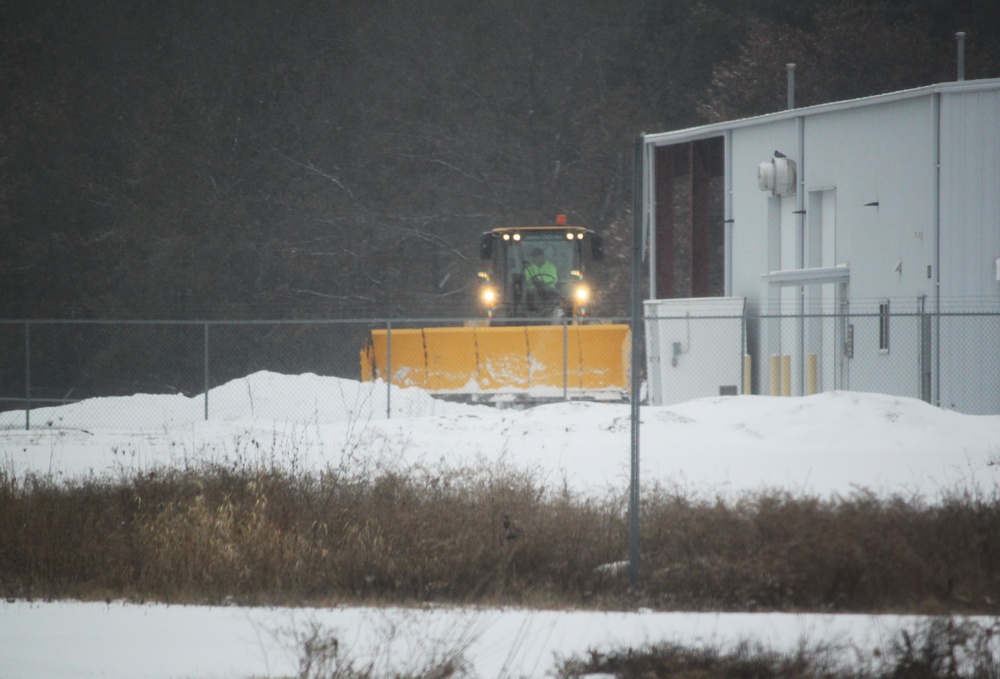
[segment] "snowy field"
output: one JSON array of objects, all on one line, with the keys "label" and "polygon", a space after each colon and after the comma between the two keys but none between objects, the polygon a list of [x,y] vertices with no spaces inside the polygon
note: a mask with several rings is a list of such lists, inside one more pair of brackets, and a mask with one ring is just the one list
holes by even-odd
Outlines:
[{"label": "snowy field", "polygon": [[[627,405],[580,402],[561,403],[517,411],[440,402],[417,389],[392,389],[392,418],[386,418],[386,386],[311,375],[289,376],[260,372],[210,391],[211,420],[204,421],[204,399],[179,395],[141,395],[90,400],[62,407],[31,410],[32,430],[24,430],[24,412],[0,413],[0,464],[17,474],[28,472],[69,476],[128,473],[163,465],[177,466],[208,459],[221,461],[255,456],[319,470],[363,451],[368,465],[457,465],[497,461],[539,471],[546,482],[584,492],[621,491],[628,486],[630,462],[630,410]],[[750,396],[704,398],[669,407],[642,407],[640,452],[642,481],[677,485],[696,493],[711,494],[774,488],[819,495],[848,494],[861,487],[877,493],[921,494],[931,499],[942,491],[981,483],[990,489],[1000,475],[1000,416],[971,416],[943,410],[914,399],[856,392],[829,392],[805,398]]]},{"label": "snowy field", "polygon": [[727,646],[750,638],[778,650],[794,650],[801,644],[839,644],[853,656],[853,648],[866,652],[887,648],[902,627],[911,628],[918,619],[894,616],[678,613],[650,612],[614,613],[453,609],[254,609],[147,605],[18,602],[0,607],[0,675],[3,679],[84,677],[143,678],[205,678],[294,677],[299,667],[291,636],[316,624],[335,632],[342,652],[362,663],[373,662],[381,677],[420,668],[427,658],[461,648],[476,677],[545,677],[559,659],[587,653],[588,649],[609,650],[661,641]]},{"label": "snowy field", "polygon": [[[31,411],[33,430],[24,430],[24,413],[0,413],[0,463],[11,474],[38,473],[63,478],[127,474],[156,467],[253,458],[306,470],[348,464],[376,469],[499,463],[534,470],[552,489],[567,486],[581,493],[625,493],[629,480],[629,406],[570,402],[520,411],[443,404],[418,391],[392,389],[392,418],[386,418],[385,385],[364,385],[334,378],[258,373],[210,391],[212,420],[205,422],[203,398],[145,395],[92,401]],[[461,646],[477,677],[544,676],[557,658],[612,644],[636,645],[663,640],[726,643],[750,638],[784,649],[804,642],[836,642],[864,650],[883,645],[907,619],[894,617],[756,614],[597,613],[434,608],[417,610],[339,608],[319,610],[259,609],[16,601],[0,604],[0,679],[36,677],[265,677],[294,675],[297,669],[293,638],[314,623],[336,631],[343,651],[386,668],[409,668],[416,657]],[[845,495],[858,491],[936,498],[956,490],[978,489],[991,493],[1000,479],[1000,416],[970,416],[942,410],[912,399],[851,392],[833,392],[802,398],[740,396],[701,399],[674,406],[641,409],[641,476],[644,484],[676,485],[691,493],[712,496],[767,489],[787,489],[796,494]]]}]

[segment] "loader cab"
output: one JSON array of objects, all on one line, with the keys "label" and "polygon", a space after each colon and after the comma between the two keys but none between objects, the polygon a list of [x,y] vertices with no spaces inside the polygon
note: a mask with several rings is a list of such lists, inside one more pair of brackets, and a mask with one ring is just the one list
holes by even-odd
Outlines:
[{"label": "loader cab", "polygon": [[480,301],[490,319],[530,319],[535,318],[553,320],[571,318],[578,322],[587,316],[591,293],[586,274],[587,261],[599,261],[603,254],[602,239],[591,230],[582,227],[559,224],[553,226],[499,227],[481,235],[480,257],[487,266],[480,273]]}]

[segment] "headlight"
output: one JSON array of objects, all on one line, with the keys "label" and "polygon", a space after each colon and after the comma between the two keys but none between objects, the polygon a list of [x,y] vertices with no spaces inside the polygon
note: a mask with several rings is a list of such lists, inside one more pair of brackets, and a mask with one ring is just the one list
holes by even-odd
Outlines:
[{"label": "headlight", "polygon": [[484,287],[481,293],[481,298],[484,304],[491,305],[495,304],[497,300],[497,294],[495,289],[491,287]]},{"label": "headlight", "polygon": [[586,302],[589,298],[589,289],[584,285],[580,285],[575,288],[574,295],[577,302],[580,303]]}]

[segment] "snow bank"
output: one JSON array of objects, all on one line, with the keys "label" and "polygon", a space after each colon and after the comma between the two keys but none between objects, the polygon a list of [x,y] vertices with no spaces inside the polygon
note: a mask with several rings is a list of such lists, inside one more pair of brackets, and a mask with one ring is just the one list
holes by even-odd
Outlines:
[{"label": "snow bank", "polygon": [[[261,371],[232,381],[210,390],[207,398],[209,419],[218,422],[249,418],[259,420],[308,422],[320,424],[385,418],[389,404],[395,417],[422,417],[469,407],[443,403],[420,389],[389,387],[382,381],[364,383],[352,380],[308,374],[293,376]],[[188,425],[205,420],[206,400],[204,394],[190,397],[179,394],[138,394],[133,396],[94,398],[63,406],[32,408],[31,425],[38,428],[159,430]],[[24,410],[0,413],[0,429],[24,427]]]},{"label": "snow bank", "polygon": [[[622,492],[630,481],[630,409],[627,405],[584,402],[555,403],[521,411],[440,402],[419,389],[390,389],[392,416],[387,418],[387,386],[313,375],[292,376],[261,372],[220,386],[209,393],[210,420],[204,421],[204,399],[147,395],[90,401],[32,412],[33,430],[0,429],[0,461],[15,471],[71,475],[127,471],[249,454],[267,455],[269,464],[290,457],[300,470],[339,464],[345,455],[378,460],[378,466],[504,464],[537,471],[542,482],[552,487],[566,486],[582,492]],[[807,397],[742,396],[702,398],[673,406],[641,408],[640,472],[643,483],[674,485],[699,493],[722,494],[767,488],[814,494],[848,494],[862,487],[873,492],[933,495],[959,487],[993,488],[1000,476],[1000,416],[973,416],[940,409],[915,399],[857,392],[829,392]]]}]

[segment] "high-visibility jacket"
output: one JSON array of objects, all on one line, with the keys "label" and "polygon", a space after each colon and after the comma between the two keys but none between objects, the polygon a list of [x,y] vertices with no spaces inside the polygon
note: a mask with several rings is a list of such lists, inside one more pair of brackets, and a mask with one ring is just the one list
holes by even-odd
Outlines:
[{"label": "high-visibility jacket", "polygon": [[556,266],[551,262],[547,260],[538,266],[533,263],[526,264],[524,272],[525,280],[529,290],[541,288],[545,290],[550,290],[554,289],[558,280],[558,274]]}]

